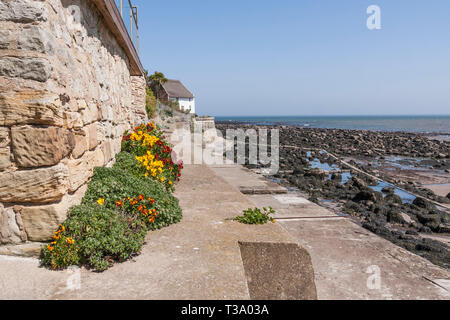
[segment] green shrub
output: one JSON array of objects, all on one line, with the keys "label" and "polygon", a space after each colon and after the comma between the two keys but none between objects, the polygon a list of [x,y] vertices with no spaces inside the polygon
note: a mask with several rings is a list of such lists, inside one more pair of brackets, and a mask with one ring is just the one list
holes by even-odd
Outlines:
[{"label": "green shrub", "polygon": [[131,197],[135,197],[142,195],[146,198],[152,198],[155,200],[154,207],[158,212],[158,216],[154,223],[149,226],[150,230],[159,229],[181,221],[182,216],[182,212],[177,199],[161,184],[151,179],[141,178],[130,172],[122,169],[130,159],[124,154],[118,156],[117,167],[111,168],[95,168],[93,178],[89,185],[88,190],[83,200],[82,204],[87,205],[94,203],[99,199],[105,199],[104,207],[114,210],[116,207],[116,201]]},{"label": "green shrub", "polygon": [[[76,206],[70,210],[69,217],[63,224],[65,231],[61,233],[61,238],[57,240],[42,250],[42,263],[54,269],[63,269],[73,265],[84,265],[98,271],[104,271],[115,261],[121,262],[127,260],[133,255],[139,253],[144,243],[147,232],[146,226],[138,220],[129,219],[118,211],[106,208],[96,203],[89,203],[91,204]],[[71,244],[67,243],[67,239],[73,239],[75,243]]]},{"label": "green shrub", "polygon": [[[123,151],[116,156],[116,164],[111,168],[100,167],[95,169],[87,191],[80,205],[72,208],[69,212],[69,217],[56,231],[52,242],[42,250],[41,257],[42,265],[55,269],[63,269],[73,265],[83,265],[98,271],[104,271],[115,262],[122,262],[139,253],[144,244],[146,235],[148,231],[162,228],[181,221],[182,211],[177,200],[172,194],[173,187],[172,180],[157,180],[146,176],[142,169],[142,164],[138,161],[134,152],[139,151],[141,146],[145,152],[154,151],[164,164],[163,177],[175,179],[180,176],[182,164],[175,164],[171,161],[170,148],[164,140],[158,141],[151,150],[147,146],[133,145],[129,138],[125,137],[124,142],[125,149],[129,148],[130,153]],[[155,129],[154,123],[138,127],[139,130],[149,130],[160,138],[162,134]]]},{"label": "green shrub", "polygon": [[263,208],[263,211],[257,208],[253,209],[249,208],[249,209],[243,211],[243,216],[239,216],[231,220],[237,221],[244,224],[265,224],[269,222],[269,221],[274,222],[276,221],[269,215],[276,213],[275,212],[272,207],[268,207],[270,208]]}]

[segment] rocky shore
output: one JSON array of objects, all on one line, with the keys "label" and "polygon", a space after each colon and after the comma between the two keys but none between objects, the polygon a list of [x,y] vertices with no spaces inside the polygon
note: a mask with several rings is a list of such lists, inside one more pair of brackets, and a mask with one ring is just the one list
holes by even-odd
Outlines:
[{"label": "rocky shore", "polygon": [[[356,223],[390,241],[415,253],[444,268],[450,268],[450,254],[448,246],[450,242],[450,194],[445,197],[437,195],[423,185],[423,180],[427,183],[450,183],[450,141],[444,139],[435,140],[426,135],[401,132],[378,132],[351,130],[316,129],[280,126],[264,126],[266,129],[280,129],[280,172],[271,178],[288,187],[298,189],[307,195],[309,199],[332,210],[341,215],[348,216]],[[217,123],[216,127],[224,133],[228,129],[256,129],[261,127],[236,123]],[[246,164],[248,168],[258,170],[259,166]]]}]

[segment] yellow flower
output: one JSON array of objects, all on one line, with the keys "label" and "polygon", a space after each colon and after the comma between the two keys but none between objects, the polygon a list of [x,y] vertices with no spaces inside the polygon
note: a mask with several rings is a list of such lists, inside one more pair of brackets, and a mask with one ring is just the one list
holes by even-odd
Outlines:
[{"label": "yellow flower", "polygon": [[174,183],[171,181],[169,181],[169,185],[172,185]]},{"label": "yellow flower", "polygon": [[159,180],[162,182],[166,181],[165,180],[165,178],[163,177]]},{"label": "yellow flower", "polygon": [[105,202],[105,199],[101,198],[97,200],[97,203],[101,206],[103,206]]}]

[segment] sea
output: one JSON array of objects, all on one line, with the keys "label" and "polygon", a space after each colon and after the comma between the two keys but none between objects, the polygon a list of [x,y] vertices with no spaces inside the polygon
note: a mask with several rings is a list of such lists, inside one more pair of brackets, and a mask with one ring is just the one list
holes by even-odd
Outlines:
[{"label": "sea", "polygon": [[216,122],[239,122],[248,124],[263,125],[285,125],[309,128],[344,129],[359,130],[384,131],[396,131],[450,135],[450,115],[434,115],[432,116],[252,116],[216,117]]}]

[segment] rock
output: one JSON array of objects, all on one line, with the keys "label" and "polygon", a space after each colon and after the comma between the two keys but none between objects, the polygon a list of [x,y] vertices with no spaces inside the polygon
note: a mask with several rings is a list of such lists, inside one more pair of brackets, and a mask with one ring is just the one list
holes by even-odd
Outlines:
[{"label": "rock", "polygon": [[366,189],[368,186],[366,182],[365,182],[361,179],[357,177],[352,177],[351,181],[353,186],[357,187],[359,189]]},{"label": "rock", "polygon": [[389,187],[385,187],[382,189],[382,193],[389,194],[394,194],[395,191],[394,188]]},{"label": "rock", "polygon": [[114,157],[114,154],[112,153],[112,149],[110,140],[107,140],[102,144],[101,149],[102,150],[105,161],[105,162],[109,163]]},{"label": "rock", "polygon": [[449,199],[450,199],[450,192],[449,195],[448,193],[446,197]]},{"label": "rock", "polygon": [[0,49],[6,49],[9,47],[11,40],[11,31],[7,30],[0,30]]},{"label": "rock", "polygon": [[103,166],[105,163],[105,159],[102,151],[99,147],[95,151],[91,151],[84,154],[81,158],[73,160],[69,160],[67,164],[69,171],[69,191],[72,192],[76,190],[86,183],[93,174],[93,169],[98,166]]},{"label": "rock", "polygon": [[9,256],[20,257],[24,257],[39,258],[41,252],[42,246],[43,248],[46,244],[44,243],[25,243],[27,244],[11,245],[0,246],[0,255]]},{"label": "rock", "polygon": [[409,216],[405,213],[400,212],[393,210],[392,210],[388,212],[387,217],[388,222],[392,223],[396,223],[408,225],[414,224],[414,220]]},{"label": "rock", "polygon": [[439,233],[450,233],[450,225],[442,224],[440,225],[439,226]]},{"label": "rock", "polygon": [[9,147],[10,142],[9,133],[9,128],[0,127],[0,148],[2,148]]},{"label": "rock", "polygon": [[20,32],[17,38],[17,48],[22,50],[35,51],[51,55],[53,54],[54,42],[52,35],[48,32],[36,26],[27,26]]},{"label": "rock", "polygon": [[32,241],[45,242],[51,240],[54,231],[56,231],[57,226],[67,219],[68,211],[70,208],[80,203],[88,187],[83,187],[73,195],[66,195],[59,203],[41,206],[22,206],[15,208],[20,214],[22,218],[24,227],[29,240]]},{"label": "rock", "polygon": [[336,181],[342,181],[342,175],[339,173],[333,173],[331,177],[331,180]]},{"label": "rock", "polygon": [[432,215],[426,214],[419,214],[418,213],[417,218],[419,221],[421,223],[430,228],[430,229],[434,231],[438,231],[441,223],[441,215],[436,214]]},{"label": "rock", "polygon": [[0,171],[1,171],[10,167],[11,165],[12,164],[10,159],[11,157],[9,148],[0,148]]},{"label": "rock", "polygon": [[75,142],[73,133],[66,129],[55,127],[43,128],[27,126],[13,127],[11,131],[14,159],[20,168],[30,168],[56,165],[74,149]]},{"label": "rock", "polygon": [[41,21],[47,21],[48,17],[48,13],[44,1],[15,0],[11,1],[0,1],[0,21],[9,21],[23,23],[27,23]]},{"label": "rock", "polygon": [[60,200],[68,189],[68,170],[66,166],[60,164],[53,167],[31,170],[0,173],[0,202],[13,203],[46,203]]},{"label": "rock", "polygon": [[52,70],[52,66],[47,59],[32,57],[24,57],[20,58],[10,57],[0,57],[0,76],[33,80],[41,82],[46,82],[50,77]]},{"label": "rock", "polygon": [[61,101],[58,95],[43,91],[35,90],[29,90],[25,89],[18,92],[0,92],[0,126],[7,126],[29,124],[50,125],[63,126],[65,123],[66,114],[62,109]]},{"label": "rock", "polygon": [[86,134],[84,131],[81,130],[75,134],[74,137],[75,145],[73,150],[72,151],[72,157],[76,159],[80,158],[87,150],[88,152],[88,142]]},{"label": "rock", "polygon": [[361,191],[352,199],[354,202],[369,201],[376,202],[377,200],[376,194],[374,192],[368,191]]},{"label": "rock", "polygon": [[99,142],[98,135],[97,125],[95,122],[87,127],[87,131],[88,141],[89,150],[92,150],[98,146]]},{"label": "rock", "polygon": [[0,202],[0,244],[14,244],[21,243],[27,240],[27,237],[24,230],[21,217],[14,211],[12,207],[6,208]]},{"label": "rock", "polygon": [[307,177],[315,177],[319,179],[326,179],[324,178],[328,175],[327,174],[326,172],[322,170],[317,168],[312,168],[314,169],[309,169],[309,170],[305,172],[304,176]]},{"label": "rock", "polygon": [[402,200],[398,195],[394,194],[389,194],[384,198],[385,200],[386,201],[391,202],[396,204],[400,204],[400,206],[403,202]]},{"label": "rock", "polygon": [[420,197],[417,197],[413,202],[413,204],[421,208],[425,209],[429,209],[433,208],[433,205],[428,201]]}]

